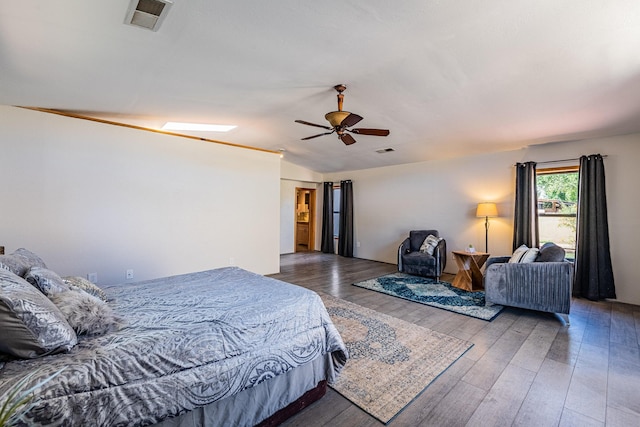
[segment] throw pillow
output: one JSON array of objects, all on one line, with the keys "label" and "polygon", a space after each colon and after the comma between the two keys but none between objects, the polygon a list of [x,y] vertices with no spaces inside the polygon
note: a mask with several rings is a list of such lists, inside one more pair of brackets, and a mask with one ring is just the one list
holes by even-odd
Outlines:
[{"label": "throw pillow", "polygon": [[425,239],[422,244],[420,248],[420,252],[425,252],[429,254],[429,255],[433,255],[435,249],[438,244],[444,238],[436,237],[435,236],[430,234]]},{"label": "throw pillow", "polygon": [[68,291],[54,294],[50,297],[51,301],[58,307],[68,322],[77,334],[96,335],[100,335],[120,329],[123,325],[123,319],[116,315],[108,304],[96,297],[92,296],[78,288],[75,288]]},{"label": "throw pillow", "polygon": [[523,244],[514,251],[511,257],[508,262],[511,263],[519,263],[529,249],[526,245]]},{"label": "throw pillow", "polygon": [[108,301],[108,298],[104,290],[103,290],[95,284],[88,280],[82,277],[76,276],[68,276],[63,278],[64,282],[69,285],[80,289],[95,297],[99,298],[103,301]]},{"label": "throw pillow", "polygon": [[538,248],[529,248],[523,244],[515,250],[508,262],[511,263],[530,263],[535,261],[537,257],[539,250]]},{"label": "throw pillow", "polygon": [[37,289],[22,278],[7,270],[0,269],[0,331],[0,352],[20,358],[33,358],[70,350],[77,342],[77,336],[60,311],[52,302]]},{"label": "throw pillow", "polygon": [[24,278],[30,283],[38,289],[45,295],[49,297],[54,294],[69,290],[69,287],[57,273],[42,267],[31,267],[25,275]]},{"label": "throw pillow", "polygon": [[539,248],[529,248],[519,262],[522,263],[531,263],[535,261],[537,257],[539,252]]},{"label": "throw pillow", "polygon": [[543,244],[539,252],[536,262],[563,262],[565,259],[565,250],[561,247],[551,242],[546,242],[548,243]]}]

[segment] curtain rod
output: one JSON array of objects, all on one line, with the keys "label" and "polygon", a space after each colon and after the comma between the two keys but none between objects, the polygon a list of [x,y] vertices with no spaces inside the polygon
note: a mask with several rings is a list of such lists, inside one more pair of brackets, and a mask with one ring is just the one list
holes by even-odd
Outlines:
[{"label": "curtain rod", "polygon": [[[570,159],[552,160],[548,161],[534,162],[537,164],[544,164],[555,163],[571,161],[576,161],[581,159],[579,158],[568,158]],[[606,158],[609,156],[607,155],[601,155],[602,158]]]}]

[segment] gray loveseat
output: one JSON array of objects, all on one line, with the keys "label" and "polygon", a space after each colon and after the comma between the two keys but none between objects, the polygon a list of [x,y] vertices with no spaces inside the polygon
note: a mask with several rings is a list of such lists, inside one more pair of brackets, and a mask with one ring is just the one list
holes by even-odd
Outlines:
[{"label": "gray loveseat", "polygon": [[541,247],[535,262],[525,263],[508,263],[510,257],[492,257],[486,262],[484,277],[485,296],[487,304],[496,304],[561,314],[568,326],[574,268],[573,263],[565,260],[565,250],[549,241]]},{"label": "gray loveseat", "polygon": [[421,246],[429,234],[439,238],[439,234],[437,230],[411,230],[409,236],[401,244],[398,249],[398,271],[409,274],[427,277],[434,277],[438,281],[446,265],[446,242],[444,239],[440,240],[433,251],[433,255],[420,251]]}]

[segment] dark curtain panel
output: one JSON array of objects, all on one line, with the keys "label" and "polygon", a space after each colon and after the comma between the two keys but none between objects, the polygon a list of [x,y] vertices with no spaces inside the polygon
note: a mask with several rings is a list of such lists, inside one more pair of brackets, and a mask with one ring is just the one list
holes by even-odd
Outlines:
[{"label": "dark curtain panel", "polygon": [[322,225],[321,248],[322,253],[328,253],[335,254],[335,249],[333,231],[334,226],[333,223],[333,182],[323,182],[323,220]]},{"label": "dark curtain panel", "polygon": [[516,178],[515,201],[514,226],[513,250],[524,244],[529,247],[539,247],[539,235],[537,209],[536,176],[536,162],[516,163]]},{"label": "dark curtain panel", "polygon": [[340,187],[341,191],[340,222],[339,227],[338,254],[347,257],[353,257],[353,195],[352,184],[351,180],[341,181]]},{"label": "dark curtain panel", "polygon": [[578,209],[577,222],[576,270],[573,294],[593,300],[616,297],[610,252],[605,184],[604,162],[600,154],[580,157]]}]

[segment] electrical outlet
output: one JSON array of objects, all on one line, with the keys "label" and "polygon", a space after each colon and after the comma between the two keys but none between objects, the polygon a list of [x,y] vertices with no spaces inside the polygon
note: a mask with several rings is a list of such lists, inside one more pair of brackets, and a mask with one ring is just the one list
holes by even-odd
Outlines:
[{"label": "electrical outlet", "polygon": [[359,247],[361,246],[360,242],[358,241],[356,246]]},{"label": "electrical outlet", "polygon": [[90,282],[97,283],[98,277],[97,273],[95,272],[93,273],[89,273],[87,274],[87,278]]},{"label": "electrical outlet", "polygon": [[231,266],[235,266],[235,259],[234,257],[230,257],[229,260],[229,265]]},{"label": "electrical outlet", "polygon": [[126,279],[132,279],[134,278],[134,274],[133,269],[127,269],[126,272]]}]

